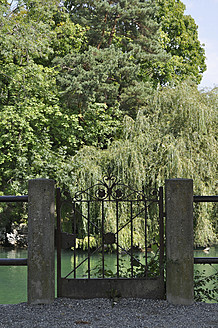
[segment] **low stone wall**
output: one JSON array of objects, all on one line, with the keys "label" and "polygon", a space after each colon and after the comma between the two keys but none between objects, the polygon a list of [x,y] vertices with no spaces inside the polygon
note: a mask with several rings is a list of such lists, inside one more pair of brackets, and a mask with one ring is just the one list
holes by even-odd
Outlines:
[{"label": "low stone wall", "polygon": [[127,279],[123,278],[115,279],[117,278],[99,279],[61,279],[62,297],[76,298],[78,299],[101,298],[109,298],[113,297],[131,298],[160,299],[164,299],[165,293],[165,288],[163,280],[161,276],[160,278],[153,278]]}]

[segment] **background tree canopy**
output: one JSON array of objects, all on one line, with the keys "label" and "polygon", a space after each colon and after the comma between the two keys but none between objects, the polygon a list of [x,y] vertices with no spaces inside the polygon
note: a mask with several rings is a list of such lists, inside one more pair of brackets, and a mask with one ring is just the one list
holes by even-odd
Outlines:
[{"label": "background tree canopy", "polygon": [[[168,87],[156,91],[150,98],[146,106],[139,111],[135,121],[128,116],[124,117],[123,126],[123,133],[120,139],[115,141],[105,150],[101,150],[94,147],[84,147],[71,159],[71,193],[74,194],[78,189],[82,190],[93,184],[109,172],[120,178],[122,182],[138,190],[144,189],[149,193],[152,189],[164,185],[165,178],[191,178],[194,182],[194,195],[216,195],[216,158],[217,154],[216,125],[216,118],[218,94],[218,90],[214,90],[209,93],[199,93],[196,87],[184,82],[175,88]],[[195,245],[204,245],[216,242],[217,226],[217,207],[215,203],[208,203],[195,206]]]},{"label": "background tree canopy", "polygon": [[[207,92],[198,91],[197,86],[206,68],[204,49],[198,39],[197,26],[191,17],[184,14],[185,5],[180,0],[79,1],[33,0],[17,1],[14,5],[2,0],[0,4],[0,186],[1,194],[26,194],[28,179],[42,177],[55,179],[58,185],[67,189],[74,193],[77,188],[82,189],[90,185],[107,173],[109,169],[126,183],[141,189],[143,184],[147,189],[163,185],[165,178],[182,177],[194,178],[195,194],[215,194],[215,179],[216,174],[215,159],[217,148],[215,129],[217,102],[217,89]],[[209,204],[206,209],[200,206],[196,208],[195,231],[196,244],[212,243],[216,240],[215,207]],[[0,225],[9,232],[13,222],[26,222],[26,217],[19,208],[11,209],[11,205],[5,204],[0,207],[1,220]]]},{"label": "background tree canopy", "polygon": [[189,15],[184,15],[185,5],[179,0],[154,0],[158,7],[157,16],[157,21],[160,25],[161,42],[164,49],[170,55],[170,59],[166,63],[155,65],[156,71],[156,77],[161,84],[165,84],[172,80],[181,81],[185,79],[190,78],[197,83],[201,82],[203,72],[206,70],[205,57],[205,51],[198,39],[198,28],[193,18]]}]

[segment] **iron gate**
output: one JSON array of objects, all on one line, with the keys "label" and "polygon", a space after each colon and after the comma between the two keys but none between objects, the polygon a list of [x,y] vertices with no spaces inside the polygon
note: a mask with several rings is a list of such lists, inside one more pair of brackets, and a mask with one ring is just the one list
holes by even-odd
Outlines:
[{"label": "iron gate", "polygon": [[[164,276],[163,272],[164,252],[163,187],[152,191],[151,195],[146,195],[144,191],[138,191],[118,181],[116,177],[110,175],[87,189],[76,193],[74,198],[61,197],[60,189],[57,190],[57,291],[58,297],[87,298],[107,297],[114,293],[123,297],[160,298],[164,298]],[[71,270],[63,278],[61,274],[61,248],[72,248],[73,262]],[[107,251],[116,252],[116,264],[115,272],[107,269],[105,255]],[[78,244],[81,240],[86,243],[87,257],[78,263]],[[62,232],[62,226],[66,225],[61,214],[64,206],[68,207],[67,225],[69,231],[71,227],[71,233]],[[96,277],[96,267],[92,268],[92,260],[94,253],[101,257],[98,267],[98,277]],[[86,265],[86,277],[78,277],[77,273],[80,267]],[[123,256],[130,259],[128,268],[123,269]],[[142,251],[139,258],[135,249],[139,247]],[[64,216],[66,217],[66,208]]]}]

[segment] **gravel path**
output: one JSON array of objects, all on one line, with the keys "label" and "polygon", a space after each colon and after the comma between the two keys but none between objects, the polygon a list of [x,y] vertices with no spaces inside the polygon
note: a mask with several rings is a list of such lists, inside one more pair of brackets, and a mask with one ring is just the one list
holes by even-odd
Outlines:
[{"label": "gravel path", "polygon": [[175,328],[179,327],[186,328],[201,328],[205,327],[218,328],[218,304],[214,304],[196,303],[191,306],[176,306],[170,305],[167,301],[159,300],[133,299],[122,299],[114,304],[108,299],[79,300],[63,299],[56,299],[54,303],[50,305],[30,305],[24,303],[13,305],[0,305],[0,328],[62,328],[85,327],[89,328],[93,327],[100,328],[126,328],[130,327],[135,328]]}]

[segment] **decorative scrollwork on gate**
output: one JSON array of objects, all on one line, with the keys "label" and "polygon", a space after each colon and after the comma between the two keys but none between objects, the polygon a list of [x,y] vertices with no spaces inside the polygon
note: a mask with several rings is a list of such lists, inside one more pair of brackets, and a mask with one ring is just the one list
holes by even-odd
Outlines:
[{"label": "decorative scrollwork on gate", "polygon": [[130,187],[120,182],[115,176],[111,175],[109,176],[103,177],[103,179],[98,181],[96,184],[82,191],[77,192],[74,197],[75,202],[76,201],[89,200],[94,200],[98,201],[109,200],[115,200],[115,201],[131,199],[129,198],[132,197],[135,199],[139,199],[140,200],[145,198],[144,193],[143,191],[137,191]]},{"label": "decorative scrollwork on gate", "polygon": [[125,194],[124,195],[124,191],[121,189],[121,185],[115,176],[110,176],[108,177],[104,177],[102,181],[100,181],[101,185],[101,186],[98,187],[95,194],[98,199],[99,200],[103,200],[108,198],[108,199],[112,198],[114,200],[119,200],[123,198]]}]

